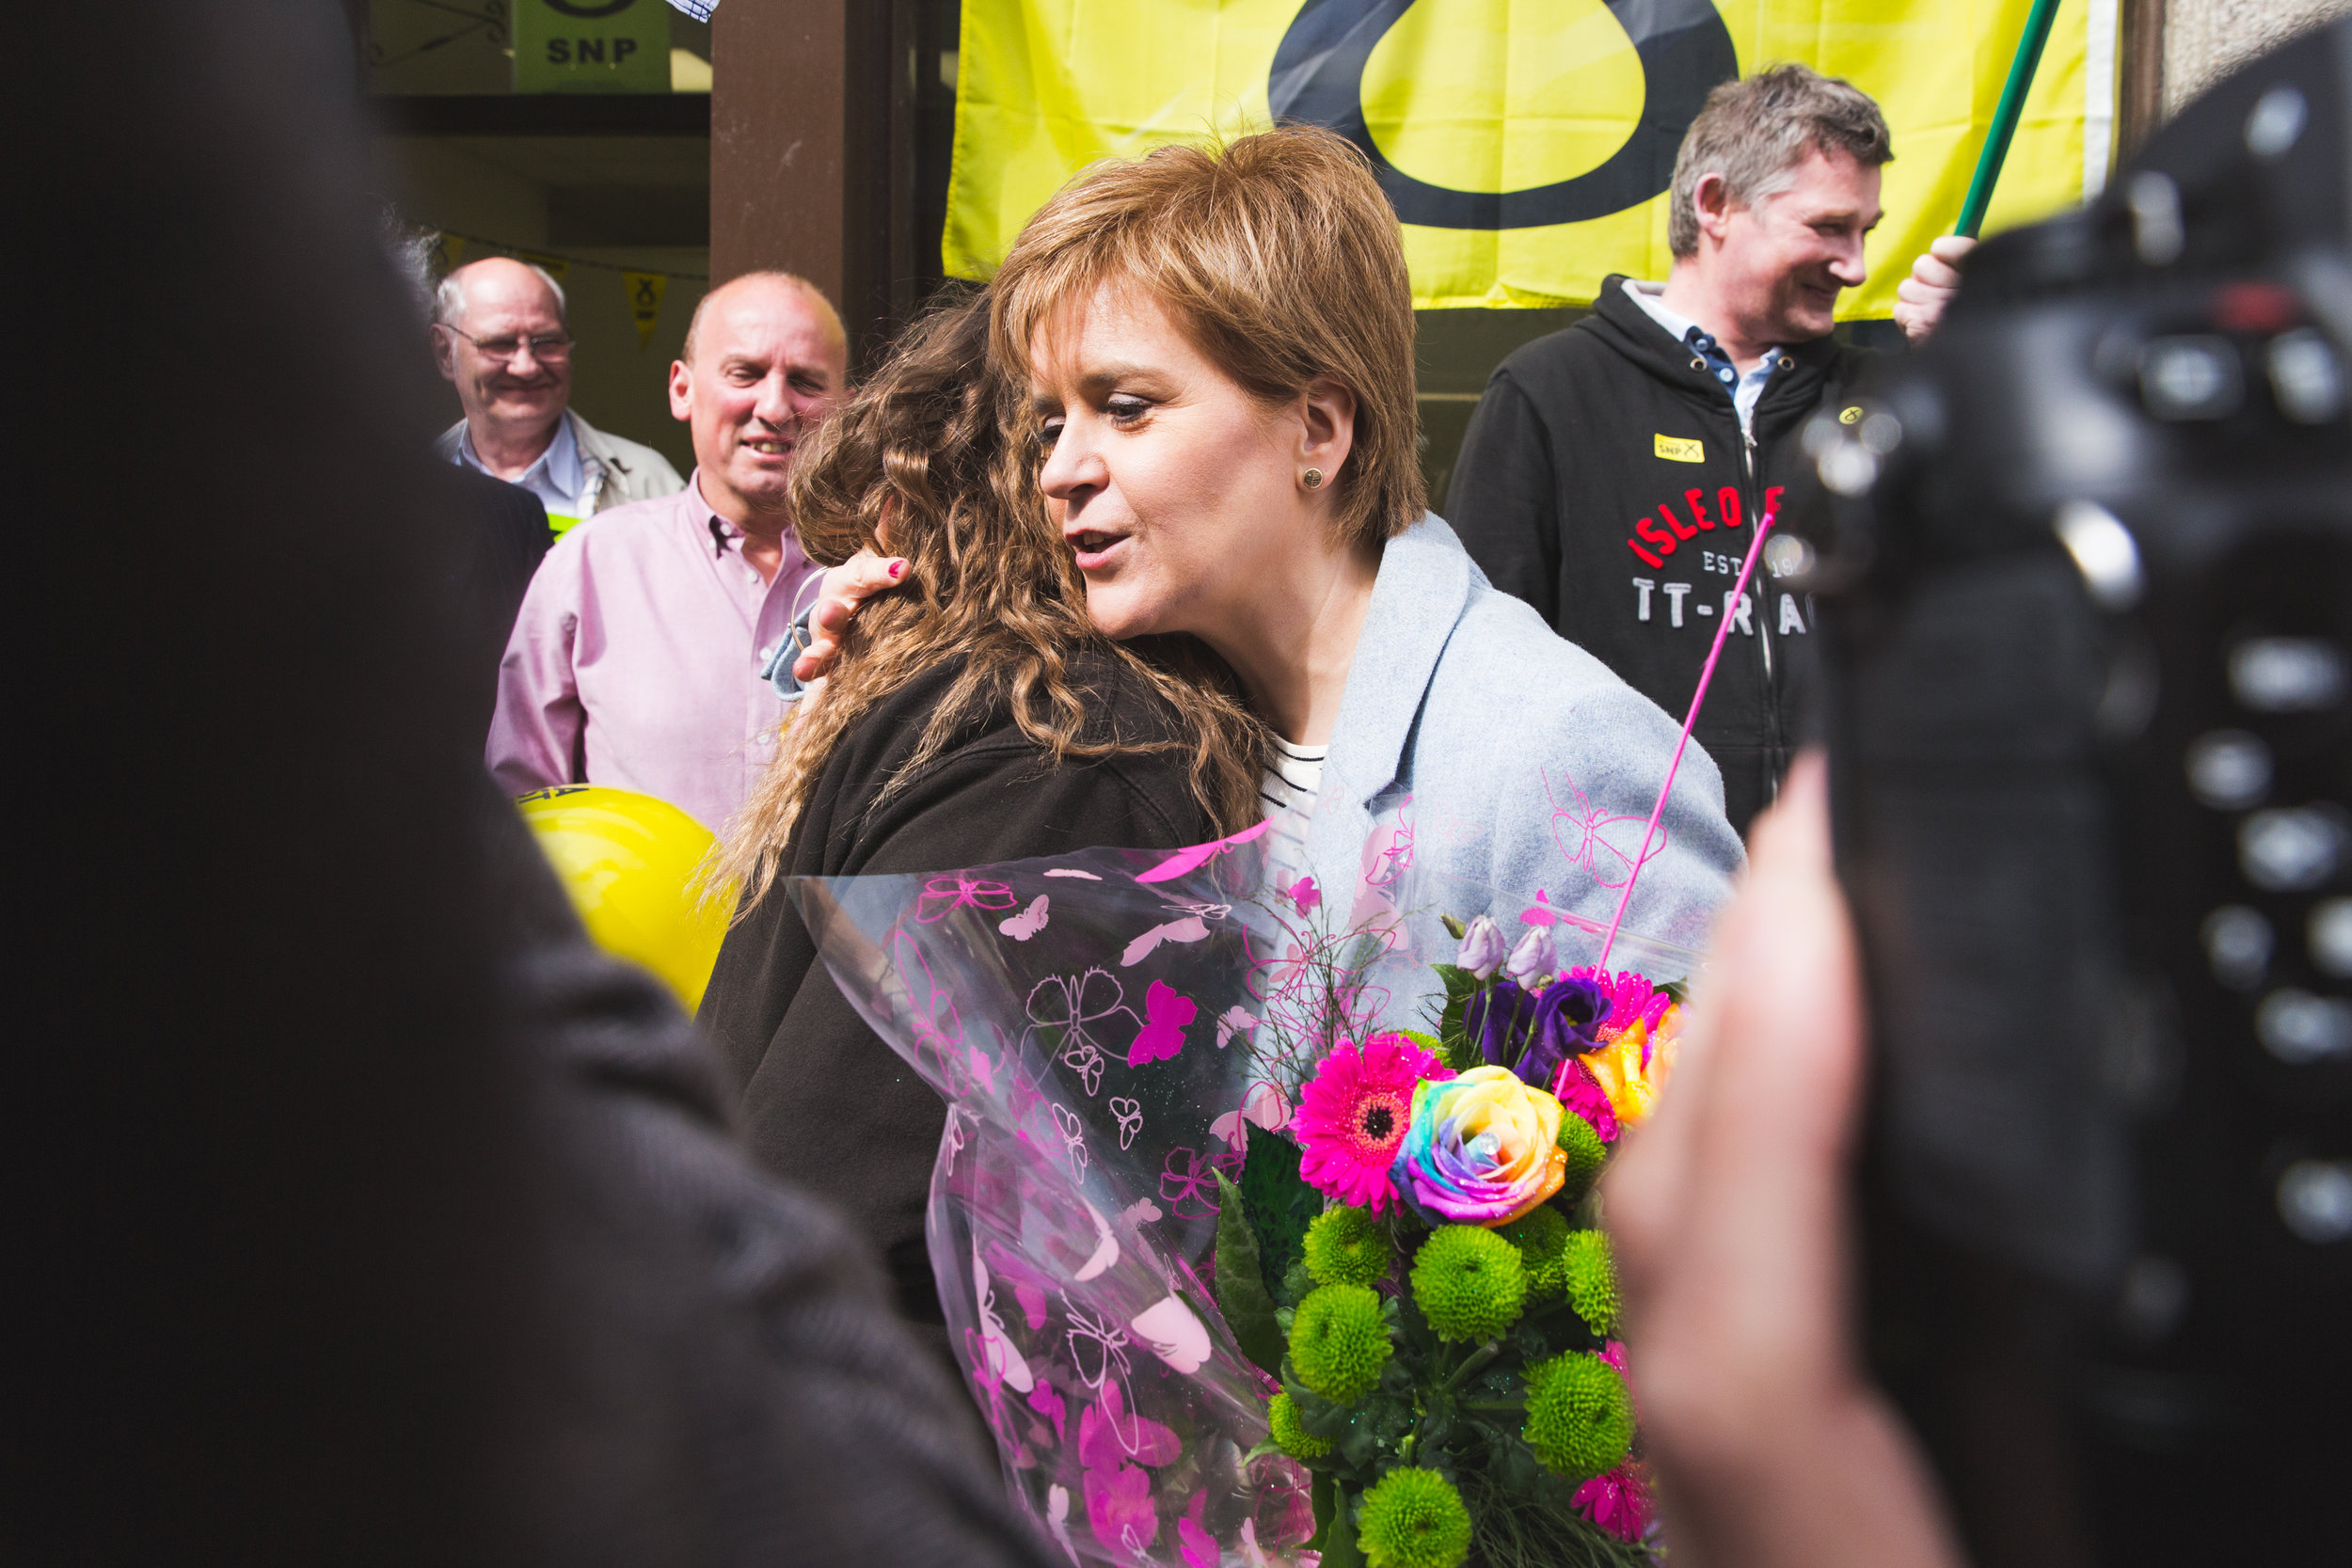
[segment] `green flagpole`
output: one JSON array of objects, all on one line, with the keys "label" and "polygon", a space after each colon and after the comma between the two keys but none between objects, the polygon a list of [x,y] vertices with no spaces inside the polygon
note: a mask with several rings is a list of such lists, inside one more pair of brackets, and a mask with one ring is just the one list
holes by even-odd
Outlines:
[{"label": "green flagpole", "polygon": [[1968,238],[1976,238],[2003,165],[2058,8],[2058,0],[2034,0],[1954,232]]}]

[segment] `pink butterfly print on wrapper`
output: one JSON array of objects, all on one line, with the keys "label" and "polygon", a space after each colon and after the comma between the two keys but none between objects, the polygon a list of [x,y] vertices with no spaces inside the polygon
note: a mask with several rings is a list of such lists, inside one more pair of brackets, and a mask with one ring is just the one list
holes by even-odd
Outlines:
[{"label": "pink butterfly print on wrapper", "polygon": [[1028,942],[1046,927],[1049,914],[1049,896],[1041,893],[1021,913],[1007,918],[999,923],[998,928],[1002,933],[1017,942]]},{"label": "pink butterfly print on wrapper", "polygon": [[[1415,858],[1416,830],[1412,818],[1401,816],[1388,833],[1386,844],[1381,844],[1377,834],[1366,844],[1361,873],[1364,885],[1369,888],[1386,888],[1393,885],[1401,875],[1411,868]],[[1400,806],[1410,806],[1408,797]]]},{"label": "pink butterfly print on wrapper", "polygon": [[1186,1568],[1217,1568],[1221,1554],[1216,1543],[1200,1523],[1208,1496],[1206,1489],[1195,1493],[1192,1500],[1177,1523],[1180,1551]]},{"label": "pink butterfly print on wrapper", "polygon": [[998,881],[973,879],[960,872],[930,878],[917,900],[917,923],[934,924],[957,909],[969,907],[991,911],[1011,910],[1018,901],[1009,885]]},{"label": "pink butterfly print on wrapper", "polygon": [[1218,1212],[1212,1164],[1198,1150],[1182,1145],[1168,1153],[1159,1182],[1159,1196],[1168,1202],[1177,1218],[1194,1218]]},{"label": "pink butterfly print on wrapper", "polygon": [[1302,917],[1322,904],[1322,894],[1312,876],[1302,876],[1293,885],[1279,889],[1280,895],[1289,900]]},{"label": "pink butterfly print on wrapper", "polygon": [[960,1016],[952,997],[935,983],[926,960],[914,940],[902,931],[894,934],[889,944],[889,959],[905,988],[911,1035],[919,1050],[929,1053],[938,1066],[943,1085],[951,1096],[961,1096],[974,1086],[972,1053],[964,1044]]},{"label": "pink butterfly print on wrapper", "polygon": [[1236,1150],[1246,1149],[1247,1125],[1252,1123],[1269,1132],[1279,1132],[1291,1118],[1292,1111],[1280,1089],[1271,1083],[1262,1081],[1250,1086],[1240,1107],[1216,1118],[1211,1124],[1211,1132]]},{"label": "pink butterfly print on wrapper", "polygon": [[1120,967],[1131,967],[1139,962],[1163,942],[1190,943],[1204,940],[1208,934],[1204,922],[1197,916],[1188,917],[1152,927],[1131,942],[1121,954]]},{"label": "pink butterfly print on wrapper", "polygon": [[1158,865],[1136,877],[1137,883],[1149,884],[1176,879],[1207,863],[1218,855],[1254,840],[1268,832],[1272,825],[1270,818],[1225,838],[1178,850]]},{"label": "pink butterfly print on wrapper", "polygon": [[[1592,806],[1583,793],[1569,781],[1564,781],[1574,799],[1574,808],[1561,806],[1547,772],[1538,774],[1552,806],[1550,815],[1556,845],[1569,863],[1584,866],[1597,886],[1621,889],[1633,875],[1633,854],[1648,823],[1646,816],[1614,815]],[[1662,826],[1645,859],[1655,858],[1666,847]]]},{"label": "pink butterfly print on wrapper", "polygon": [[1198,1008],[1194,1001],[1156,979],[1151,982],[1145,998],[1147,1021],[1131,1044],[1126,1063],[1132,1068],[1152,1061],[1173,1059],[1184,1045],[1184,1029],[1197,1018]]}]

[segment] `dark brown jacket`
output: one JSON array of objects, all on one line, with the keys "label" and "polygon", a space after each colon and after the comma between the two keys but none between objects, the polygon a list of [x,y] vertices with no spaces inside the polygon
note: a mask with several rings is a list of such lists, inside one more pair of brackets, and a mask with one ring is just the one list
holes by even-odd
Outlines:
[{"label": "dark brown jacket", "polygon": [[[862,1022],[830,978],[782,877],[727,936],[699,1015],[742,1085],[745,1130],[755,1153],[772,1172],[838,1206],[882,1254],[906,1316],[946,1343],[923,1229],[930,1178],[946,1118],[942,1099]],[[984,716],[883,802],[876,800],[903,768],[957,668],[951,663],[913,681],[868,714],[835,748],[787,847],[783,873],[797,878],[951,870],[1101,847],[1168,848],[1217,836],[1186,784],[1192,748],[1054,766],[1000,707]],[[1090,733],[1143,739],[1176,736],[1175,713],[1107,657],[1073,659],[1072,678],[1089,688]]]}]

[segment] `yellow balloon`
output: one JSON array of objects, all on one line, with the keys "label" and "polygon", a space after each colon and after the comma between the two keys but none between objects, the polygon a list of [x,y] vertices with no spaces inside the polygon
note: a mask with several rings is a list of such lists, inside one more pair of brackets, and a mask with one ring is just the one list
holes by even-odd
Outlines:
[{"label": "yellow balloon", "polygon": [[695,875],[715,842],[714,835],[687,813],[654,797],[603,786],[570,784],[521,796],[516,804],[592,937],[604,950],[649,968],[674,990],[690,1013],[696,1009],[707,984],[734,902],[722,893],[705,903]]}]

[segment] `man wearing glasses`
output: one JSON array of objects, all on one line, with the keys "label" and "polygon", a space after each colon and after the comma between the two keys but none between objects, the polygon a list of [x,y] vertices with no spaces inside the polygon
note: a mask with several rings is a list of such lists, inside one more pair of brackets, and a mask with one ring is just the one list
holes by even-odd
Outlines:
[{"label": "man wearing glasses", "polygon": [[541,500],[555,533],[604,508],[676,493],[684,482],[655,450],[596,430],[569,407],[572,340],[565,327],[564,292],[543,268],[495,256],[453,270],[437,290],[434,340],[438,369],[457,390],[465,416],[436,443],[441,457],[528,489]]}]

